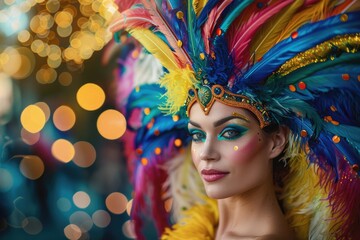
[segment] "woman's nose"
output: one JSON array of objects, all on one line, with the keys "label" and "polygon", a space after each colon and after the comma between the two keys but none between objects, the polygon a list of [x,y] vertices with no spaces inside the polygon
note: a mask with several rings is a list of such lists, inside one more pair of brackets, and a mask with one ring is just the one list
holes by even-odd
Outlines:
[{"label": "woman's nose", "polygon": [[210,139],[206,139],[206,140],[201,149],[200,155],[200,159],[206,161],[217,160],[221,157],[217,148],[218,145],[214,140]]}]

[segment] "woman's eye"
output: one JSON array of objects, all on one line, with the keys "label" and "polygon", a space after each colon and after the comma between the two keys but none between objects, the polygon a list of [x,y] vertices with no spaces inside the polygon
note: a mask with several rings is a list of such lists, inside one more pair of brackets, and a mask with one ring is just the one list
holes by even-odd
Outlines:
[{"label": "woman's eye", "polygon": [[193,142],[204,142],[206,138],[205,132],[204,134],[202,131],[197,130],[195,131],[189,131],[191,137]]},{"label": "woman's eye", "polygon": [[225,131],[222,135],[224,137],[228,138],[232,138],[236,137],[240,135],[240,132],[236,130],[229,130]]},{"label": "woman's eye", "polygon": [[226,128],[222,131],[221,132],[218,137],[219,140],[234,140],[239,138],[245,134],[245,133],[248,129],[244,127],[240,126],[231,126]]}]

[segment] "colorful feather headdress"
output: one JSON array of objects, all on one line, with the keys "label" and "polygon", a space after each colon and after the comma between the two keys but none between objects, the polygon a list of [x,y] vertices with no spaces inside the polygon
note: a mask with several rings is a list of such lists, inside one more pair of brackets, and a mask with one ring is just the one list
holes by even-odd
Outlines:
[{"label": "colorful feather headdress", "polygon": [[[355,220],[359,222],[360,208],[358,203],[360,196],[360,103],[360,20],[359,3],[355,1],[305,0],[265,1],[235,0],[190,0],[186,1],[174,0],[141,0],[140,3],[121,13],[120,17],[114,21],[112,28],[113,32],[123,30],[128,32],[142,44],[146,50],[157,58],[164,67],[166,72],[159,82],[165,90],[163,94],[165,101],[161,109],[174,114],[185,115],[194,102],[199,103],[205,113],[209,112],[213,103],[218,101],[228,105],[248,109],[258,118],[261,128],[274,124],[287,125],[311,163],[315,163],[326,173],[321,177],[323,186],[327,186],[334,182],[342,183],[330,187],[328,198],[333,206],[338,203],[342,205],[333,207],[341,212],[341,217],[351,212],[353,217],[347,224],[353,226]],[[336,200],[344,188],[349,192],[346,196],[353,200],[349,202]]]}]

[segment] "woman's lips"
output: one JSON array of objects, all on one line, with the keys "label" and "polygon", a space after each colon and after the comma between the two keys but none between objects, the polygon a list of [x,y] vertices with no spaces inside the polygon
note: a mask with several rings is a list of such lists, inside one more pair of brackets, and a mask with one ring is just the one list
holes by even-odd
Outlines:
[{"label": "woman's lips", "polygon": [[203,169],[201,172],[202,178],[207,182],[213,182],[218,180],[226,176],[230,172],[224,172],[212,169]]}]

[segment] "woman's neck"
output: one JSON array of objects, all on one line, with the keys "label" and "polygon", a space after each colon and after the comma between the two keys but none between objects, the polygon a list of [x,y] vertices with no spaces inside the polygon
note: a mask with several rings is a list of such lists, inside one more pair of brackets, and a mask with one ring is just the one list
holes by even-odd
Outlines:
[{"label": "woman's neck", "polygon": [[238,239],[241,237],[247,238],[264,237],[268,240],[268,236],[276,235],[276,239],[280,239],[280,236],[287,236],[283,239],[291,239],[291,232],[278,203],[272,184],[267,184],[253,189],[241,195],[218,200],[219,214],[219,224],[216,235],[216,239]]}]

